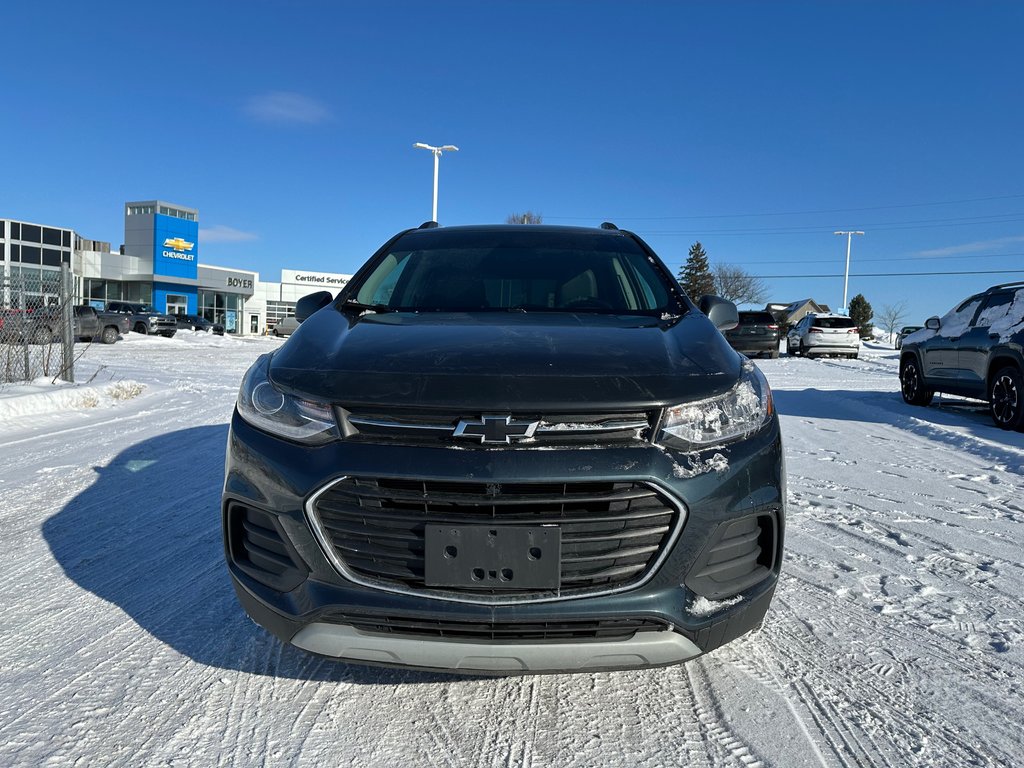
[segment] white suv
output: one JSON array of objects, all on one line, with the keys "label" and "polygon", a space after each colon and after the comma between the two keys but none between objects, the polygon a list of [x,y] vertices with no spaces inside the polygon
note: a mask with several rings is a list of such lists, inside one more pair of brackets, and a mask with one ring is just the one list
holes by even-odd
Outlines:
[{"label": "white suv", "polygon": [[844,355],[854,359],[858,357],[860,345],[860,334],[859,329],[852,319],[846,316],[834,314],[808,313],[789,332],[787,336],[788,351],[792,355],[803,355],[809,357],[816,355]]}]

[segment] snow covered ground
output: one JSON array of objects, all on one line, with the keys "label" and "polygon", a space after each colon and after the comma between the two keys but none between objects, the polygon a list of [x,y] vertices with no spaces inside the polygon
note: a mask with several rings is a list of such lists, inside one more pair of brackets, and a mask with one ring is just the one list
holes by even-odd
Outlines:
[{"label": "snow covered ground", "polygon": [[248,621],[236,602],[223,564],[218,508],[226,425],[242,373],[255,356],[281,343],[267,338],[237,339],[180,333],[173,339],[138,337],[85,349],[75,390],[36,384],[33,396],[0,387],[0,599],[0,765],[172,765],[721,766],[1010,766],[1024,759],[1024,550],[1024,434],[999,432],[982,408],[951,399],[925,410],[904,405],[898,394],[895,351],[868,346],[857,361],[782,359],[759,362],[775,390],[786,441],[790,501],[784,573],[764,629],[685,666],[650,671],[490,679],[471,679],[342,665],[284,647]]}]

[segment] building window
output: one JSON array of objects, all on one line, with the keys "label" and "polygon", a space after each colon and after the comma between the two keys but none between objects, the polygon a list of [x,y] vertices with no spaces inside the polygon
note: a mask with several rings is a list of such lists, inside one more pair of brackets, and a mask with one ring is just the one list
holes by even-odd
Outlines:
[{"label": "building window", "polygon": [[272,327],[281,319],[285,317],[294,315],[295,303],[291,302],[273,301],[267,301],[267,321],[268,327]]},{"label": "building window", "polygon": [[22,224],[21,229],[21,235],[20,239],[27,242],[41,243],[42,235],[41,227],[34,225],[26,224]]},{"label": "building window", "polygon": [[21,240],[21,225],[19,222],[15,222],[11,221],[11,231],[10,238],[13,240]]},{"label": "building window", "polygon": [[42,244],[60,246],[61,244],[61,234],[60,230],[47,227],[44,227],[42,234]]},{"label": "building window", "polygon": [[42,248],[42,265],[54,267],[59,267],[61,263],[61,251],[49,248]]},{"label": "building window", "polygon": [[37,265],[41,263],[41,251],[40,247],[24,245],[21,249],[21,261],[24,263]]}]

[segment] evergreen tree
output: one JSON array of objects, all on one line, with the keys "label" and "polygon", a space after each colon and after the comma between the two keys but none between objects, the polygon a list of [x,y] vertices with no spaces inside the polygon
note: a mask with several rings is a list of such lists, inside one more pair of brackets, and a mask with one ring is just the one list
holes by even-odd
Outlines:
[{"label": "evergreen tree", "polygon": [[715,291],[715,280],[709,266],[706,252],[699,241],[691,246],[686,264],[680,269],[678,280],[683,290],[690,299],[697,304],[703,295],[713,295]]},{"label": "evergreen tree", "polygon": [[862,294],[858,294],[851,299],[849,306],[849,315],[859,328],[861,337],[870,337],[873,330],[873,326],[871,322],[873,315],[872,307]]}]

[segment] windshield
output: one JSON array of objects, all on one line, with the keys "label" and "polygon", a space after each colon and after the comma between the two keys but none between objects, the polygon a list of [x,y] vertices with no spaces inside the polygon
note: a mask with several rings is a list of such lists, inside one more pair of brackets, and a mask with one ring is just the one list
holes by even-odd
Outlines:
[{"label": "windshield", "polygon": [[359,303],[401,311],[539,311],[616,313],[681,312],[681,308],[672,296],[661,273],[648,256],[631,238],[542,232],[512,233],[506,229],[427,238],[415,234],[401,238],[350,296]]}]

